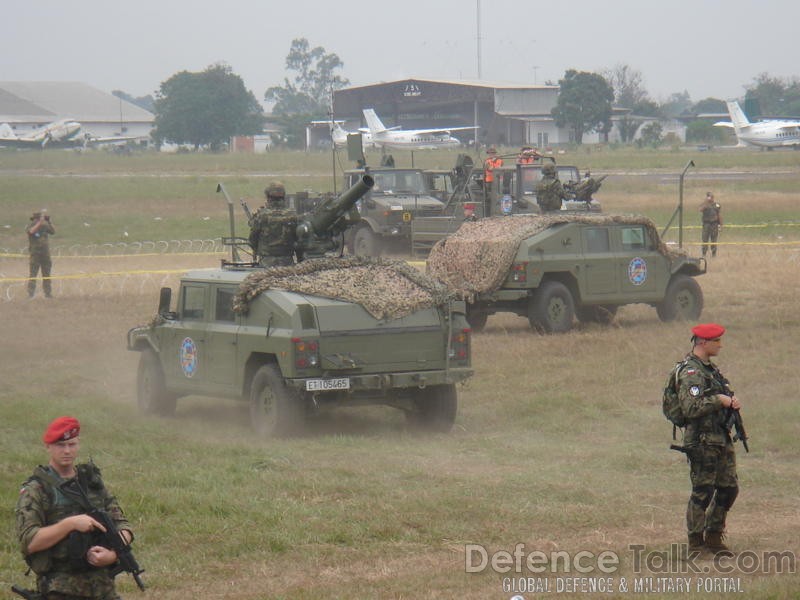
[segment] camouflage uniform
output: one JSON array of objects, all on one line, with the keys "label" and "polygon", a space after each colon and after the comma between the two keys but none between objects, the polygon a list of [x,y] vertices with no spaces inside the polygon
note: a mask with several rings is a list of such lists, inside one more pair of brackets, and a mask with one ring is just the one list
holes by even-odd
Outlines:
[{"label": "camouflage uniform", "polygon": [[567,196],[562,184],[556,176],[554,165],[549,164],[545,164],[542,169],[543,178],[538,183],[536,189],[537,202],[542,212],[557,211],[561,209],[562,202]]},{"label": "camouflage uniform", "polygon": [[294,264],[293,256],[296,237],[297,216],[294,210],[283,208],[262,207],[253,217],[249,242],[262,266],[285,266]]},{"label": "camouflage uniform", "polygon": [[294,264],[294,252],[297,240],[296,232],[297,222],[297,215],[295,211],[284,207],[285,195],[285,189],[282,183],[274,181],[265,189],[266,205],[257,211],[250,222],[251,231],[249,238],[249,242],[260,265],[265,267],[276,266],[288,266]]},{"label": "camouflage uniform", "polygon": [[[65,481],[50,466],[39,466],[22,486],[15,509],[17,534],[21,551],[26,561],[37,576],[38,589],[45,599],[69,600],[73,599],[120,600],[108,567],[100,568],[91,567],[86,563],[77,566],[70,558],[68,537],[48,549],[28,555],[26,550],[34,536],[41,527],[52,525],[70,516],[84,514],[86,510],[51,484]],[[108,491],[102,481],[99,470],[92,464],[77,465],[78,479],[83,485],[92,504],[108,512],[120,530],[131,528],[116,500]]]},{"label": "camouflage uniform", "polygon": [[684,443],[689,457],[692,492],[687,509],[687,526],[689,535],[701,535],[705,532],[720,533],[724,531],[727,512],[732,506],[738,494],[738,482],[734,447],[725,423],[728,411],[722,405],[718,394],[731,394],[726,389],[722,375],[712,362],[705,362],[690,352],[686,359],[686,364],[678,371],[678,394],[683,412],[688,420],[684,435]]},{"label": "camouflage uniform", "polygon": [[705,256],[710,245],[712,257],[716,256],[717,250],[717,242],[720,226],[722,225],[721,212],[721,206],[709,195],[701,206],[700,211],[702,214],[702,255]]},{"label": "camouflage uniform", "polygon": [[55,234],[55,230],[49,219],[45,220],[37,229],[36,226],[39,222],[40,213],[34,213],[26,230],[29,241],[29,272],[28,291],[29,297],[33,297],[36,289],[36,278],[41,268],[43,289],[46,297],[51,297],[51,279],[50,281],[52,263],[49,248],[49,235]]}]

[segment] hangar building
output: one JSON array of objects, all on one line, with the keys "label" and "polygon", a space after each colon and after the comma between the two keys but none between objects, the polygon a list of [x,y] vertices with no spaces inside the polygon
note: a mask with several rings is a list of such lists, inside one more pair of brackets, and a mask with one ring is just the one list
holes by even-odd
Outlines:
[{"label": "hangar building", "polygon": [[362,108],[373,108],[387,126],[400,126],[406,129],[448,127],[478,125],[475,133],[467,131],[457,132],[456,137],[469,144],[506,145],[513,146],[528,145],[542,147],[569,142],[569,131],[556,127],[551,114],[552,108],[556,105],[559,89],[558,85],[539,85],[503,84],[479,81],[419,79],[406,79],[398,81],[384,82],[334,91],[333,106],[336,118],[346,120],[345,128],[351,130],[364,126]]},{"label": "hangar building", "polygon": [[83,131],[97,137],[122,136],[148,137],[153,126],[154,115],[145,109],[81,82],[0,82],[0,123],[8,123],[18,136],[58,120],[68,118],[79,122]]}]

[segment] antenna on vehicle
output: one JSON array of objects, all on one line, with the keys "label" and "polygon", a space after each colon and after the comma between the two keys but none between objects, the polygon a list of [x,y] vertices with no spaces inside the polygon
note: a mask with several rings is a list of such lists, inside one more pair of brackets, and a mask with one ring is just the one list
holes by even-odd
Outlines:
[{"label": "antenna on vehicle", "polygon": [[676,216],[679,218],[678,224],[679,230],[679,248],[682,248],[683,236],[683,200],[684,180],[686,173],[690,167],[694,167],[695,163],[691,159],[686,165],[679,179],[679,203],[669,221],[660,235],[663,237],[670,227]]},{"label": "antenna on vehicle", "polygon": [[329,112],[328,112],[330,123],[329,132],[330,130],[330,136],[332,156],[332,166],[333,188],[333,195],[336,196],[336,150],[334,138],[334,131],[335,125],[333,103],[333,86],[331,83],[329,98]]},{"label": "antenna on vehicle", "polygon": [[[232,262],[236,263],[240,262],[240,259],[236,245],[235,224],[233,202],[229,196],[222,183],[218,183],[216,190],[217,193],[222,192],[228,203],[230,227],[231,245],[231,252]],[[223,244],[226,242],[223,238]]]}]

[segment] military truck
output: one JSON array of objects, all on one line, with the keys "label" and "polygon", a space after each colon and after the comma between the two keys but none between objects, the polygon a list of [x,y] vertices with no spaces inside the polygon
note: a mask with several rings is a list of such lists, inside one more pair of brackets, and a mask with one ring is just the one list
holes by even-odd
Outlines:
[{"label": "military truck", "polygon": [[[412,221],[418,217],[442,214],[444,203],[432,195],[426,186],[422,169],[379,167],[367,169],[369,174],[375,181],[375,186],[357,203],[361,219],[359,225],[350,229],[346,235],[348,249],[354,255],[375,256],[392,252],[409,253]],[[367,172],[363,168],[345,171],[345,186],[350,187]]]},{"label": "military truck", "polygon": [[516,215],[508,217],[493,217],[463,224],[457,232],[434,245],[427,263],[429,273],[455,289],[468,300],[467,319],[474,332],[482,330],[490,315],[500,312],[511,312],[528,318],[531,327],[546,333],[565,332],[572,328],[575,316],[582,322],[611,322],[620,306],[642,302],[655,307],[661,321],[680,319],[697,320],[703,308],[702,290],[694,278],[706,272],[705,259],[691,257],[664,244],[651,220],[643,216],[601,215],[586,213],[549,213],[542,215]]},{"label": "military truck", "polygon": [[[457,384],[471,376],[471,342],[464,304],[441,285],[403,262],[362,257],[308,259],[293,266],[262,268],[251,262],[224,260],[220,269],[191,271],[182,277],[173,309],[171,288],[162,288],[156,316],[149,324],[132,328],[127,335],[127,349],[140,353],[137,380],[137,404],[144,413],[173,415],[179,397],[194,395],[239,398],[249,402],[252,426],[262,436],[288,435],[300,431],[307,415],[316,409],[377,404],[403,409],[411,423],[430,430],[447,431],[452,427],[457,411]],[[324,248],[324,237],[372,184],[367,175],[337,200],[324,204],[297,225],[299,243]]]},{"label": "military truck", "polygon": [[[435,243],[458,230],[463,221],[505,214],[539,214],[539,209],[536,198],[536,187],[542,176],[542,165],[547,162],[555,164],[557,176],[564,186],[570,198],[563,203],[563,209],[600,212],[600,204],[591,196],[605,177],[594,179],[589,177],[581,178],[577,166],[556,164],[552,157],[539,157],[538,162],[525,164],[513,164],[493,169],[497,184],[488,194],[483,183],[483,170],[474,168],[468,156],[461,155],[456,168],[449,172],[450,182],[447,181],[447,172],[440,170],[425,171],[429,183],[446,202],[441,214],[416,218],[411,224],[411,253],[415,256],[426,256]],[[446,190],[452,190],[445,199]]]}]

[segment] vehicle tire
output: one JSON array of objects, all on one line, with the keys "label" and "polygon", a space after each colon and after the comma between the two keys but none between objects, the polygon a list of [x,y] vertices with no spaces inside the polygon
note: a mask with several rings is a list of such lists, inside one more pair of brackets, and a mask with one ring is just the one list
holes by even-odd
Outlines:
[{"label": "vehicle tire", "polygon": [[576,314],[580,322],[589,323],[611,324],[617,312],[618,307],[615,305],[589,305],[576,307]]},{"label": "vehicle tire", "polygon": [[360,256],[368,256],[377,257],[381,254],[380,242],[377,236],[368,225],[362,225],[357,230],[354,237],[353,246],[354,254]]},{"label": "vehicle tire", "polygon": [[573,321],[575,315],[574,302],[572,295],[565,285],[557,281],[546,281],[534,292],[529,301],[528,316],[531,327],[545,333],[561,333],[569,331],[572,327]]},{"label": "vehicle tire", "polygon": [[472,308],[474,305],[467,302],[466,319],[473,332],[481,332],[485,327],[489,316],[487,312]]},{"label": "vehicle tire", "polygon": [[137,375],[137,404],[140,411],[146,414],[153,414],[163,416],[172,416],[175,412],[177,397],[166,390],[164,373],[157,354],[149,348],[141,352]]},{"label": "vehicle tire", "polygon": [[431,386],[419,390],[414,402],[415,409],[406,413],[408,421],[417,428],[425,431],[447,433],[452,429],[457,413],[457,393],[455,384],[445,384],[441,385]]},{"label": "vehicle tire", "polygon": [[695,320],[700,317],[703,307],[703,296],[701,288],[694,278],[686,275],[676,275],[668,284],[663,301],[657,304],[656,308],[659,319],[664,322],[668,322],[676,320]]},{"label": "vehicle tire", "polygon": [[302,400],[299,394],[286,386],[277,364],[266,364],[259,368],[254,377],[250,390],[250,413],[252,426],[259,435],[266,438],[288,436],[298,433],[302,428],[305,416]]}]

